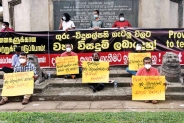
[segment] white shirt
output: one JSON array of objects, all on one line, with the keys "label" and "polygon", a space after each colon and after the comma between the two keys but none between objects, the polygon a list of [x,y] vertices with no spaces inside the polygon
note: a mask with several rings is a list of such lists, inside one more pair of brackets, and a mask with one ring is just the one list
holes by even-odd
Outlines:
[{"label": "white shirt", "polygon": [[68,22],[64,21],[62,22],[62,26],[64,31],[68,28],[70,28],[75,27],[74,22],[70,20]]}]

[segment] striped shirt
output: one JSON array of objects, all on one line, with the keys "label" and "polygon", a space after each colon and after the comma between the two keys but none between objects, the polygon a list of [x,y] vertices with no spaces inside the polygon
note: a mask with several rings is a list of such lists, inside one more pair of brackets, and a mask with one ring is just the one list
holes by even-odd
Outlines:
[{"label": "striped shirt", "polygon": [[29,62],[26,62],[28,63],[24,66],[23,67],[20,63],[15,65],[14,70],[14,72],[22,72],[33,71],[35,76],[37,76],[36,69],[35,65]]}]

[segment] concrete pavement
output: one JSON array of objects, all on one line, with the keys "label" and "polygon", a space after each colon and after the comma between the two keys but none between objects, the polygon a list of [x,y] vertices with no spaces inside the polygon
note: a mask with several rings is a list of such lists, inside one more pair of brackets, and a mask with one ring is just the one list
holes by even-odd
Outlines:
[{"label": "concrete pavement", "polygon": [[22,105],[21,102],[11,102],[7,104],[0,106],[0,111],[6,111],[25,112],[133,112],[143,112],[148,111],[152,112],[169,111],[173,111],[184,112],[184,101],[177,101],[175,100],[171,101],[159,101],[159,104],[145,103],[142,101],[33,101],[26,105]]}]

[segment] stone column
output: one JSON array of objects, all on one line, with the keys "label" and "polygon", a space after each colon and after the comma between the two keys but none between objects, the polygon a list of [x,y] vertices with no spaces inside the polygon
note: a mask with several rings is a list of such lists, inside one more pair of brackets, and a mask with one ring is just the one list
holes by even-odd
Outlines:
[{"label": "stone column", "polygon": [[169,20],[170,18],[169,14],[170,10],[169,12],[170,6],[170,0],[140,0],[139,3],[139,13],[138,22],[139,20],[138,26],[141,28],[168,28],[169,26]]}]

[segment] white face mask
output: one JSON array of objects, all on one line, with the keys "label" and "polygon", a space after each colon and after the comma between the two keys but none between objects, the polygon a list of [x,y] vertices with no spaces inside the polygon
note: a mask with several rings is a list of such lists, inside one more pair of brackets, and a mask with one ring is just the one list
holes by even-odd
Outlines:
[{"label": "white face mask", "polygon": [[71,48],[66,48],[66,52],[71,52]]},{"label": "white face mask", "polygon": [[143,48],[140,46],[136,46],[136,50],[141,50]]},{"label": "white face mask", "polygon": [[4,24],[3,26],[2,24],[2,29],[5,28]]},{"label": "white face mask", "polygon": [[98,18],[98,15],[95,14],[94,17],[94,19]]},{"label": "white face mask", "polygon": [[149,64],[145,64],[145,68],[148,69],[152,68],[151,67],[151,65]]},{"label": "white face mask", "polygon": [[26,59],[19,59],[19,62],[22,64],[26,62]]},{"label": "white face mask", "polygon": [[62,18],[65,22],[66,18],[64,15]]},{"label": "white face mask", "polygon": [[120,19],[120,21],[124,21],[124,17],[120,17],[119,21]]}]

